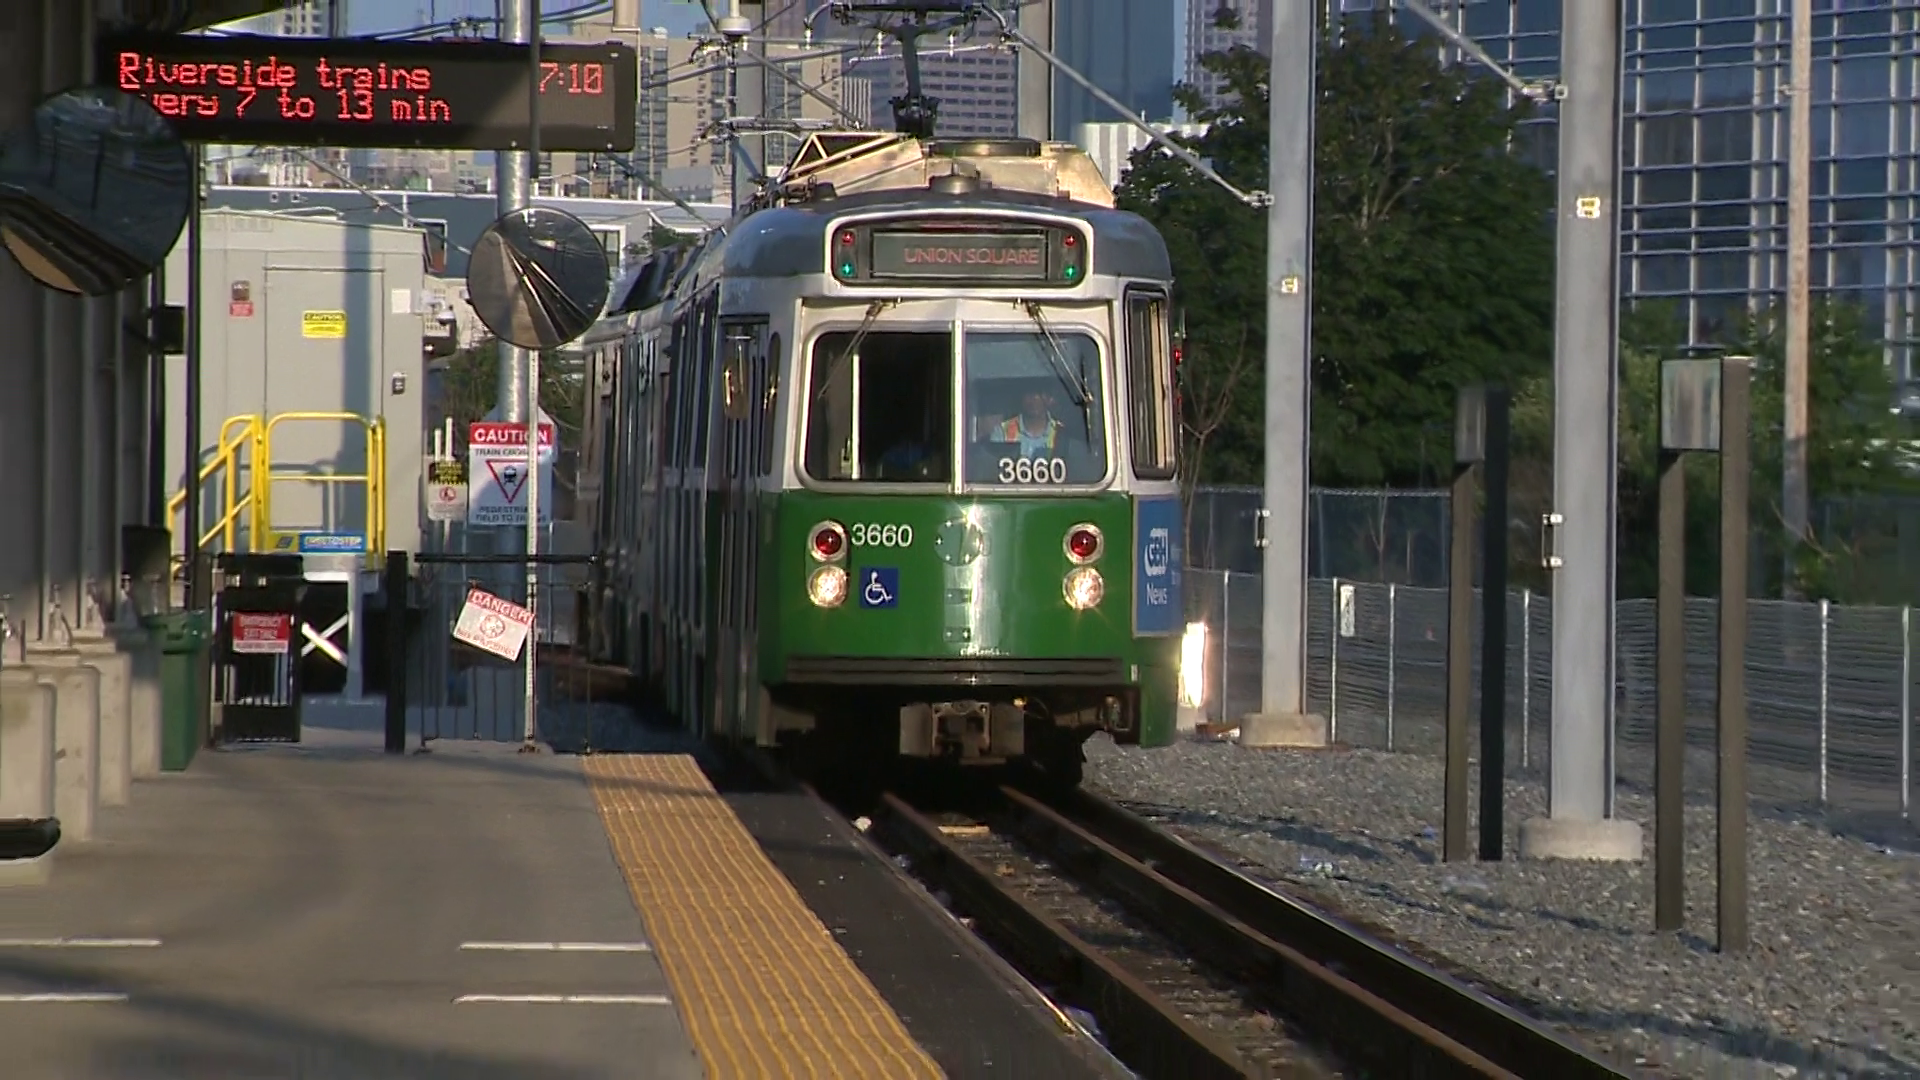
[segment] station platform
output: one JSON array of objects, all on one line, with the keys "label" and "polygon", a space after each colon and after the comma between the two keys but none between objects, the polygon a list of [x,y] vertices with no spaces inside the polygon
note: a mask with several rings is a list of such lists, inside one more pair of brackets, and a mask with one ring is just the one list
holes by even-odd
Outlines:
[{"label": "station platform", "polygon": [[514,747],[482,742],[444,744],[426,755],[385,756],[377,732],[308,727],[302,743],[204,751],[189,770],[143,781],[132,805],[103,813],[92,841],[63,847],[46,885],[0,890],[0,1039],[8,1080],[135,1080],[213,1077],[416,1078],[599,1080],[642,1077],[690,1080],[707,1074],[609,846],[577,756],[514,754]]},{"label": "station platform", "polygon": [[238,745],[202,752],[189,770],[138,781],[134,804],[103,810],[90,841],[63,845],[46,884],[0,890],[0,1037],[7,1080],[153,1080],[191,1077],[430,1078],[559,1080],[826,1077],[892,1080],[1013,1076],[1107,1076],[1091,1043],[1062,1029],[1034,994],[991,974],[960,943],[966,933],[926,903],[908,902],[883,879],[899,871],[834,833],[852,828],[794,795],[722,795],[679,739],[632,753],[518,754],[516,744],[479,740],[436,741],[428,753],[384,754],[377,703],[310,704],[302,743]]}]

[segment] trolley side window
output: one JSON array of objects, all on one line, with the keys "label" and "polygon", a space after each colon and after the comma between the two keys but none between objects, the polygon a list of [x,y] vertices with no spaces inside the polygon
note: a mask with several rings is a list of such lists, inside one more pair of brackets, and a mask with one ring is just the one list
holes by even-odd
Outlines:
[{"label": "trolley side window", "polygon": [[1142,479],[1169,479],[1175,475],[1177,432],[1174,404],[1168,300],[1163,293],[1148,291],[1130,291],[1126,300],[1131,446],[1134,474]]},{"label": "trolley side window", "polygon": [[949,483],[952,475],[952,334],[948,331],[929,332],[870,332],[858,340],[853,332],[826,333],[815,342],[811,356],[804,464],[808,477],[824,482]]}]

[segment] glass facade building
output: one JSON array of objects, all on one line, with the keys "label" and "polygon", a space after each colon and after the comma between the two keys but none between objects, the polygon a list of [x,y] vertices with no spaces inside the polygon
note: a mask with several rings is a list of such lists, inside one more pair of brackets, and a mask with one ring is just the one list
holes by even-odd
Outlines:
[{"label": "glass facade building", "polygon": [[[1628,296],[1669,298],[1685,306],[1696,340],[1710,339],[1742,306],[1782,301],[1786,287],[1788,94],[1791,0],[1619,0],[1624,8],[1621,287]],[[1813,0],[1812,285],[1817,294],[1837,294],[1882,314],[1897,378],[1908,383],[1917,377],[1911,345],[1920,293],[1920,32],[1920,0]],[[1434,5],[1457,27],[1524,79],[1556,75],[1562,0],[1439,0]],[[1556,152],[1550,120],[1528,148],[1550,170]],[[1337,10],[1351,13],[1391,7],[1390,0],[1330,0]],[[1418,20],[1401,15],[1408,33],[1422,28]]]}]

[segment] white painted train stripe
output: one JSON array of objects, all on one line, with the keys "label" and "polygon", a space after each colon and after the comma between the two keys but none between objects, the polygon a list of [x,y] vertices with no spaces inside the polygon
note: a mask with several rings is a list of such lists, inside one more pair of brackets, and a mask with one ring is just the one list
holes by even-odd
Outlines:
[{"label": "white painted train stripe", "polygon": [[622,953],[644,953],[652,951],[649,944],[638,942],[496,942],[477,941],[461,943],[460,949],[464,951],[555,952]]},{"label": "white painted train stripe", "polygon": [[564,995],[550,994],[520,994],[516,995],[470,994],[453,999],[455,1004],[566,1004],[651,1005],[664,1006],[672,1004],[671,999],[664,995],[581,994]]},{"label": "white painted train stripe", "polygon": [[152,938],[66,937],[51,938],[0,938],[0,949],[61,948],[154,948],[162,946],[161,940]]},{"label": "white painted train stripe", "polygon": [[122,1003],[128,1001],[128,995],[121,993],[27,993],[25,994],[0,994],[0,1004],[47,1004],[70,1003]]}]

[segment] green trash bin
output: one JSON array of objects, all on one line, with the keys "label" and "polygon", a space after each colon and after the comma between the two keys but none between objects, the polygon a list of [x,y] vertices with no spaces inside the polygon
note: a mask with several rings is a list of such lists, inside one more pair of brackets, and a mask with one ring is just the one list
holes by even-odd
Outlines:
[{"label": "green trash bin", "polygon": [[180,610],[145,617],[142,621],[159,645],[161,656],[160,678],[162,701],[161,770],[182,771],[189,767],[202,743],[206,740],[210,724],[210,674],[206,660],[210,643],[211,613],[204,610]]}]

